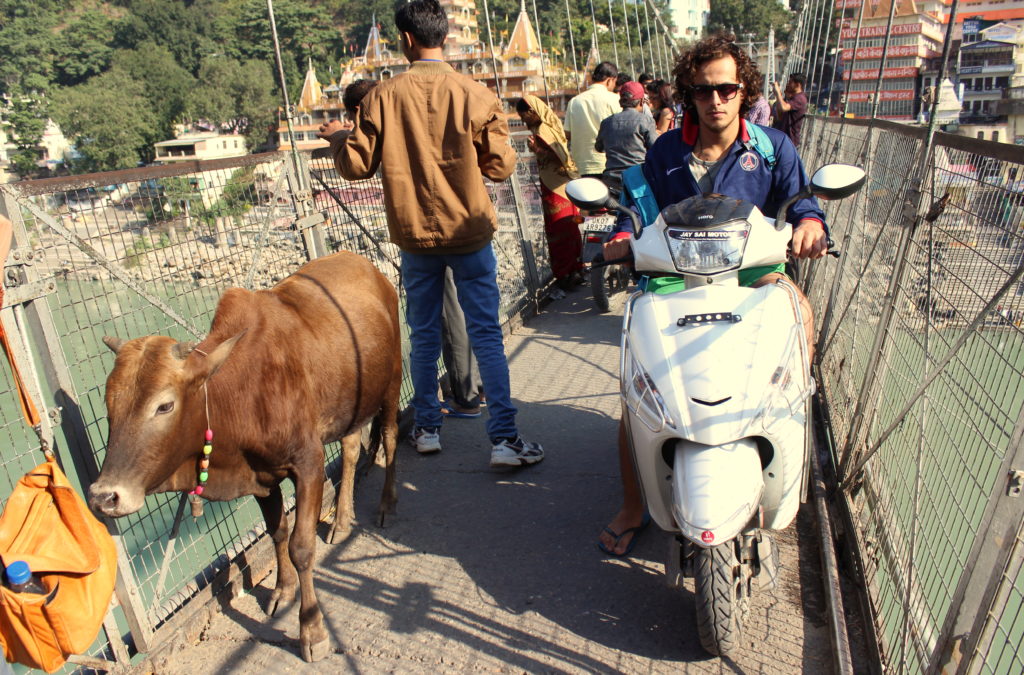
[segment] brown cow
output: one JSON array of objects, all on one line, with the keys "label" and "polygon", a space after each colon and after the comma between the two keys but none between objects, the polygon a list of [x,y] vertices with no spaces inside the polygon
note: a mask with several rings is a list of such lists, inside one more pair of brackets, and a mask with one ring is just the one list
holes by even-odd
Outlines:
[{"label": "brown cow", "polygon": [[[201,496],[217,502],[255,494],[275,546],[278,568],[277,581],[267,610],[271,616],[293,598],[297,580],[301,591],[300,642],[304,660],[315,661],[327,655],[331,648],[313,585],[312,568],[324,477],[324,443],[342,439],[343,467],[330,543],[342,541],[351,531],[353,480],[362,428],[372,419],[376,438],[382,432],[387,474],[380,506],[380,520],[395,508],[394,459],[402,365],[397,293],[387,279],[365,258],[346,252],[314,260],[266,292],[229,288],[220,300],[209,335],[197,347],[157,335],[130,340],[103,339],[118,355],[105,387],[110,439],[102,471],[88,492],[93,509],[115,518],[138,511],[146,494],[194,489],[208,418],[213,437],[208,479]],[[288,476],[294,482],[296,501],[295,525],[290,540],[279,483]]]}]

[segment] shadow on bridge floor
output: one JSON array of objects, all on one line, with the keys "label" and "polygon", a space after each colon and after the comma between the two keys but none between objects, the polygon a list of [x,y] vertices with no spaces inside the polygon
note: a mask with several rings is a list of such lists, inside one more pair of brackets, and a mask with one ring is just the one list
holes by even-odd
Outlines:
[{"label": "shadow on bridge floor", "polygon": [[251,594],[235,600],[209,626],[197,644],[175,650],[160,672],[219,672],[270,667],[276,672],[422,672],[426,671],[631,672],[828,672],[832,665],[812,512],[802,513],[796,525],[780,535],[784,572],[779,590],[755,599],[744,640],[744,653],[731,662],[710,657],[701,650],[696,633],[691,586],[676,592],[665,588],[662,563],[670,538],[664,533],[648,529],[628,560],[609,559],[596,549],[596,535],[617,507],[620,494],[614,445],[618,416],[617,388],[619,313],[597,314],[584,289],[551,304],[513,337],[508,347],[521,431],[544,444],[548,456],[542,464],[502,474],[488,469],[489,449],[482,420],[449,420],[442,431],[443,452],[420,457],[404,442],[399,451],[399,512],[386,529],[372,525],[383,473],[375,467],[356,489],[358,525],[349,541],[331,548],[320,539],[315,580],[336,653],[318,664],[304,664],[297,653],[298,603],[273,620],[265,620],[259,608],[272,589],[273,575]]}]

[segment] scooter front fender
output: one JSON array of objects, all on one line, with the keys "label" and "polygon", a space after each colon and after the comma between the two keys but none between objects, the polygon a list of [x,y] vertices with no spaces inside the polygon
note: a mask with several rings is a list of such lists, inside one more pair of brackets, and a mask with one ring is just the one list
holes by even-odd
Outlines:
[{"label": "scooter front fender", "polygon": [[764,487],[760,455],[755,440],[747,438],[716,446],[703,445],[684,440],[675,443],[672,479],[673,489],[673,515],[683,535],[699,546],[710,547],[732,539],[745,528],[759,507]]}]

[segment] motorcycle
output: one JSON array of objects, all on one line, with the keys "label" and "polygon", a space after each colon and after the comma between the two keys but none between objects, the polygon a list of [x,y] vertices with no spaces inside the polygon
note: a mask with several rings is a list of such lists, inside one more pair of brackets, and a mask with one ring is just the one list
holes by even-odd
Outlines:
[{"label": "motorcycle", "polygon": [[601,313],[609,312],[611,296],[626,290],[631,282],[631,270],[624,266],[604,265],[603,246],[615,224],[615,215],[606,213],[586,216],[582,224],[584,248],[581,259],[589,268],[590,284],[595,305]]},{"label": "motorcycle", "polygon": [[775,588],[779,570],[779,555],[770,533],[790,526],[806,493],[811,442],[810,399],[814,389],[798,296],[791,285],[780,283],[754,288],[739,286],[739,270],[785,262],[793,227],[784,220],[787,208],[800,198],[840,199],[855,193],[866,181],[862,168],[834,163],[816,171],[805,189],[783,202],[776,221],[764,217],[752,203],[713,194],[693,197],[662,209],[655,222],[642,229],[635,213],[618,205],[601,182],[590,177],[569,182],[567,196],[582,209],[606,208],[628,214],[632,220],[631,257],[608,262],[633,262],[638,275],[681,279],[685,289],[670,293],[635,292],[626,300],[621,333],[620,396],[630,449],[649,514],[660,528],[674,534],[665,568],[670,586],[681,589],[684,577],[694,577],[696,616],[701,644],[709,653],[726,656],[737,651],[753,591]]}]

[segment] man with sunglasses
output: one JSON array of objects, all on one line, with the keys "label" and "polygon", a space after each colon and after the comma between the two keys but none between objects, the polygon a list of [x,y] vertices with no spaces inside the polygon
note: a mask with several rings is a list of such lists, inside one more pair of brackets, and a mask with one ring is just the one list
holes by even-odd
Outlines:
[{"label": "man with sunglasses", "polygon": [[[693,195],[715,192],[756,204],[767,217],[774,217],[783,201],[807,184],[808,179],[793,142],[783,132],[746,123],[744,117],[761,92],[761,75],[749,56],[728,36],[718,35],[705,38],[679,57],[674,68],[675,84],[685,111],[682,127],[662,134],[648,152],[643,166],[623,173],[623,192],[619,201],[641,213],[654,213]],[[600,535],[599,548],[608,555],[627,556],[648,521],[624,429],[620,422],[618,446],[624,498],[622,508]],[[799,200],[789,208],[788,219],[796,224],[791,245],[792,254],[798,258],[821,258],[828,250],[823,214],[814,198]],[[778,282],[791,284],[780,265],[744,271],[740,283],[754,287]],[[604,258],[610,260],[624,257],[629,251],[629,218],[620,217],[613,240],[605,245]],[[813,345],[813,319],[809,302],[794,285],[800,299],[809,345]]]}]

